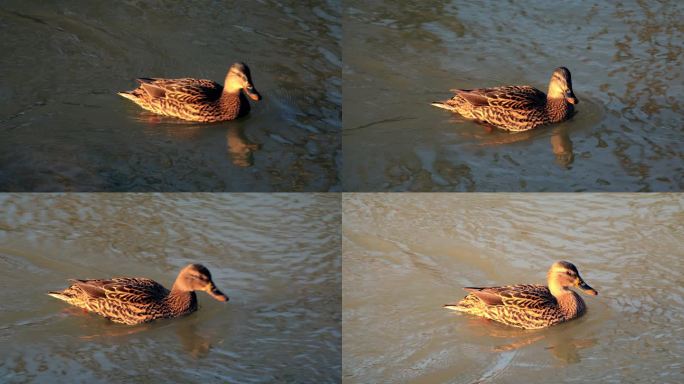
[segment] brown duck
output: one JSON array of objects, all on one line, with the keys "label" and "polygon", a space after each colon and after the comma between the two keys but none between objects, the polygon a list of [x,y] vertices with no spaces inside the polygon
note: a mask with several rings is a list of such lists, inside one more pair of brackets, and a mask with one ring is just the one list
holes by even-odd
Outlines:
[{"label": "brown duck", "polygon": [[254,87],[249,69],[246,64],[237,62],[231,66],[226,76],[223,86],[211,80],[188,78],[175,79],[153,78],[138,78],[140,86],[132,91],[122,92],[118,94],[133,101],[144,109],[162,115],[174,117],[186,120],[202,122],[213,122],[236,119],[247,114],[250,110],[250,106],[245,94],[255,101],[261,100],[261,96]]},{"label": "brown duck", "polygon": [[443,307],[493,320],[511,326],[527,329],[535,329],[544,328],[580,317],[586,312],[586,306],[583,299],[568,287],[576,287],[591,295],[599,294],[581,278],[577,269],[572,263],[565,261],[558,261],[551,266],[547,275],[547,286],[541,285],[525,284],[482,288],[470,287],[464,288],[471,292],[458,303],[448,304]]},{"label": "brown duck", "polygon": [[71,280],[72,285],[62,291],[50,291],[49,295],[64,301],[70,304],[105,317],[114,322],[132,325],[149,322],[158,319],[179,317],[197,311],[197,299],[194,291],[204,291],[217,300],[224,302],[230,299],[215,286],[208,269],[199,264],[190,264],[181,270],[170,291],[155,281],[145,278],[120,277],[111,279]]},{"label": "brown duck", "polygon": [[526,131],[547,124],[561,122],[571,117],[574,109],[573,105],[579,103],[573,92],[570,71],[564,67],[555,68],[550,81],[547,94],[530,86],[505,86],[490,88],[468,89],[452,89],[457,94],[449,100],[433,102],[434,106],[458,113],[465,118],[469,119],[510,131]]}]

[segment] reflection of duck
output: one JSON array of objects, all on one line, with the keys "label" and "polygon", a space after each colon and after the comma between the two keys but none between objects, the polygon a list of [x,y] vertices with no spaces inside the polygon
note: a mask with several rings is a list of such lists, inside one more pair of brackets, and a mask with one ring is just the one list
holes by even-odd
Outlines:
[{"label": "reflection of duck", "polygon": [[209,352],[211,348],[211,344],[210,340],[199,333],[195,324],[191,324],[187,326],[177,327],[176,331],[184,350],[189,354],[195,358],[201,358],[206,356]]},{"label": "reflection of duck", "polygon": [[232,126],[228,128],[226,137],[227,141],[227,149],[234,165],[242,167],[248,167],[254,165],[254,157],[253,153],[261,148],[261,145],[249,142],[244,132],[244,127]]},{"label": "reflection of duck", "polygon": [[218,290],[212,280],[209,270],[200,264],[191,264],[182,269],[173,285],[171,291],[154,281],[146,278],[135,278],[123,277],[104,280],[100,279],[90,280],[71,280],[74,284],[62,291],[52,291],[47,294],[77,307],[93,312],[110,319],[114,322],[132,325],[148,322],[156,319],[177,317],[194,312],[197,308],[197,299],[194,291],[204,291],[219,301],[227,301],[228,297]]},{"label": "reflection of duck", "polygon": [[559,129],[554,129],[554,130],[550,139],[552,150],[556,158],[558,164],[565,168],[569,168],[574,161],[573,144],[566,129],[563,128]]},{"label": "reflection of duck", "polygon": [[[590,338],[580,339],[576,338],[570,333],[561,331],[551,334],[546,333],[542,334],[537,333],[533,334],[523,333],[519,333],[515,335],[515,340],[509,343],[495,346],[493,352],[501,352],[517,350],[538,342],[545,341],[548,346],[544,348],[551,352],[554,357],[562,361],[569,363],[579,363],[582,357],[578,354],[580,350],[594,346],[596,343],[596,339]],[[508,337],[514,336],[510,334]]]},{"label": "reflection of duck", "polygon": [[570,336],[566,333],[562,333],[561,337],[555,338],[558,340],[552,340],[552,344],[547,349],[551,351],[554,356],[558,359],[570,363],[578,363],[581,361],[581,357],[579,353],[580,350],[591,347],[597,344],[597,340],[593,338],[583,339],[576,339]]},{"label": "reflection of duck", "polygon": [[[552,152],[555,156],[556,162],[561,166],[568,169],[574,161],[573,144],[568,132],[567,126],[560,126],[554,128],[551,132],[550,140]],[[509,134],[501,131],[493,132],[485,126],[484,135],[479,134],[475,136],[481,143],[478,145],[487,146],[504,145],[511,144],[533,140],[541,136],[545,136],[547,131],[535,130],[517,133],[518,134]]]},{"label": "reflection of duck", "polygon": [[597,295],[596,291],[585,283],[579,274],[575,266],[568,262],[560,261],[553,264],[549,270],[547,275],[548,286],[538,285],[518,285],[484,288],[464,288],[471,292],[457,304],[448,304],[444,307],[494,320],[508,325],[526,329],[534,329],[543,328],[580,317],[584,314],[586,307],[581,297],[567,287],[577,287],[592,295]]},{"label": "reflection of duck", "polygon": [[191,121],[208,122],[231,120],[249,113],[249,103],[243,94],[243,90],[251,98],[256,101],[262,98],[253,85],[249,69],[244,63],[235,63],[230,68],[226,76],[225,87],[211,80],[188,78],[174,79],[152,78],[140,78],[136,80],[142,85],[131,91],[117,93],[120,95],[131,100],[143,108],[158,114],[169,116]]},{"label": "reflection of duck", "polygon": [[[187,123],[179,124],[168,124],[168,118],[162,121],[157,121],[158,117],[150,116],[150,112],[145,112],[140,117],[141,121],[146,121],[153,125],[145,129],[145,133],[152,136],[165,135],[181,141],[199,141],[206,140],[207,135],[214,135],[215,131],[226,129],[225,138],[225,144],[220,144],[226,150],[233,164],[240,167],[248,167],[254,165],[254,153],[260,149],[263,145],[250,142],[245,133],[245,126],[238,122],[233,122],[227,123],[227,127],[220,125],[214,125],[210,127],[194,124],[189,126]],[[164,123],[163,129],[155,125],[162,122]],[[212,136],[211,143],[215,141]],[[215,144],[219,145],[217,141]]]},{"label": "reflection of duck", "polygon": [[579,102],[573,93],[570,73],[567,68],[559,67],[554,71],[549,84],[548,95],[530,86],[506,86],[465,90],[461,89],[451,90],[457,94],[451,99],[431,103],[434,106],[456,112],[464,117],[511,131],[524,131],[536,128],[541,125],[558,122],[568,119],[573,114],[573,105]]},{"label": "reflection of duck", "polygon": [[[546,332],[527,332],[518,328],[508,327],[482,327],[482,323],[489,320],[478,317],[472,317],[468,319],[469,331],[475,337],[480,337],[493,338],[496,340],[506,340],[497,343],[492,347],[492,351],[497,353],[514,351],[522,349],[532,345],[541,343],[545,344],[544,349],[548,351],[557,359],[568,363],[575,363],[581,360],[579,352],[583,349],[591,347],[597,343],[595,338],[580,337],[582,332],[567,332],[562,325]],[[571,326],[569,323],[564,326]],[[584,333],[588,329],[583,329]]]}]

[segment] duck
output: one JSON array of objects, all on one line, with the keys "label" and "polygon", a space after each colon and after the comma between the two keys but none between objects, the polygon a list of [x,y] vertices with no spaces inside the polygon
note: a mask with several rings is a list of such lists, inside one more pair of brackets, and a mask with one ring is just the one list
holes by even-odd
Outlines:
[{"label": "duck", "polygon": [[457,113],[465,118],[508,131],[515,132],[527,131],[544,125],[561,122],[570,118],[574,112],[574,105],[579,103],[579,99],[575,96],[573,91],[570,71],[564,67],[559,67],[554,70],[549,83],[547,95],[532,86],[504,86],[489,88],[465,89],[451,89],[456,94],[451,99],[440,101],[432,102],[431,105]]},{"label": "duck", "polygon": [[569,288],[575,286],[591,296],[599,294],[582,279],[575,265],[566,261],[557,261],[549,268],[547,276],[547,286],[534,284],[524,284],[493,287],[469,287],[463,288],[471,293],[457,303],[443,305],[446,308],[486,318],[509,326],[526,329],[541,329],[581,317],[586,311],[586,305],[582,297]]},{"label": "duck", "polygon": [[84,280],[72,279],[69,287],[61,291],[49,291],[48,295],[64,301],[69,304],[104,317],[116,323],[131,325],[146,323],[158,319],[175,318],[189,314],[197,310],[197,299],[195,291],[204,291],[218,301],[226,302],[230,299],[216,287],[207,268],[200,264],[189,264],[181,270],[170,290],[150,279],[137,277],[117,277],[109,279],[88,279]]},{"label": "duck", "polygon": [[254,101],[259,101],[262,97],[253,84],[249,67],[241,62],[235,62],[228,70],[223,86],[211,80],[190,78],[169,79],[163,78],[138,78],[139,87],[130,91],[118,92],[119,95],[132,101],[144,109],[160,115],[168,116],[190,121],[201,122],[216,122],[236,119],[249,113],[250,106],[245,94]]}]

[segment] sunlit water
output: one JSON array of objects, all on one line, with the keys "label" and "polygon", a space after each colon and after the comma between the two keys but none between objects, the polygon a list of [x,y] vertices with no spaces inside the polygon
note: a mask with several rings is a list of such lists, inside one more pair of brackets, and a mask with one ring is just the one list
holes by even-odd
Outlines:
[{"label": "sunlit water", "polygon": [[[339,382],[341,369],[340,201],[338,195],[262,194],[238,195],[180,194],[164,195],[82,194],[68,195],[0,195],[0,382],[67,382],[143,382],[204,383]],[[117,276],[144,276],[170,287],[182,266],[197,261],[208,267],[218,288],[231,298],[226,304],[214,300],[205,293],[198,293],[199,311],[185,317],[136,326],[117,325],[96,315],[87,314],[47,295],[47,291],[66,288],[68,278],[103,278]]]},{"label": "sunlit water", "polygon": [[[343,18],[344,168],[344,189],[352,191],[678,191],[684,189],[682,115],[684,16],[682,1],[632,2],[552,2],[454,1],[432,2],[399,1],[387,2],[346,2]],[[449,89],[529,84],[546,92],[552,71],[560,65],[570,68],[575,93],[580,101],[572,120],[526,133],[490,132],[449,112],[432,107],[428,103],[453,96]]]},{"label": "sunlit water", "polygon": [[[69,2],[50,2],[3,1],[0,8],[0,191],[325,191],[339,188],[341,93],[340,3],[326,0],[310,6],[294,1],[260,1],[237,2],[186,1],[181,4],[162,1],[127,1],[104,5],[87,1]],[[250,66],[254,84],[265,99],[252,105],[251,115],[231,122],[200,124],[168,118],[158,119],[115,93],[135,88],[137,77],[198,77],[223,82],[228,68],[234,61],[244,61]]]},{"label": "sunlit water", "polygon": [[[343,197],[343,381],[350,383],[410,382],[421,383],[548,383],[552,382],[651,383],[679,383],[684,381],[684,342],[681,336],[684,329],[684,251],[684,197],[675,195],[595,194],[479,194],[351,194]],[[599,292],[599,296],[583,296],[589,312],[580,319],[543,330],[520,330],[442,308],[443,304],[456,301],[467,294],[461,287],[545,282],[547,268],[557,259],[574,262],[586,282]]]}]

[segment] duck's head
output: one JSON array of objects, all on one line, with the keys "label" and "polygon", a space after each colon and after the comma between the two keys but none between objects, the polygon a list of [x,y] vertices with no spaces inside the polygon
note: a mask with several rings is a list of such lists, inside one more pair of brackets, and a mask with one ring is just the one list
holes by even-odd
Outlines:
[{"label": "duck's head", "polygon": [[216,287],[212,279],[211,274],[207,268],[199,264],[190,264],[182,269],[175,282],[173,288],[184,292],[201,291],[207,292],[211,296],[217,300],[224,302],[230,299]]},{"label": "duck's head", "polygon": [[240,62],[236,62],[230,67],[225,80],[224,90],[230,93],[236,93],[241,90],[254,101],[258,101],[261,100],[261,96],[254,86],[251,77],[250,71],[246,64]]},{"label": "duck's head", "polygon": [[598,292],[588,285],[579,274],[578,270],[572,263],[565,261],[558,261],[552,265],[548,272],[548,285],[553,294],[555,289],[559,289],[563,290],[569,287],[576,287],[590,295],[598,295]]},{"label": "duck's head", "polygon": [[554,70],[549,84],[548,97],[554,99],[564,99],[571,104],[576,104],[580,102],[573,93],[570,70],[564,67],[559,67]]}]

